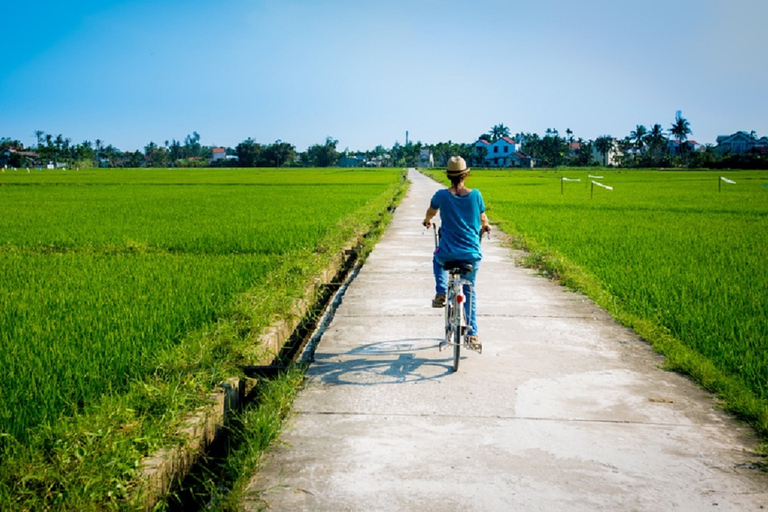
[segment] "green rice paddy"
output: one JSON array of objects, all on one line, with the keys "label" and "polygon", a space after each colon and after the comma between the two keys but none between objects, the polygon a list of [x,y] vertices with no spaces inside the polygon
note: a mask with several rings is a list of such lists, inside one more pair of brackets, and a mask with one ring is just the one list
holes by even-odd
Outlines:
[{"label": "green rice paddy", "polygon": [[[467,184],[482,190],[491,218],[533,252],[532,259],[549,273],[554,273],[567,284],[586,291],[620,319],[657,344],[669,356],[680,347],[752,393],[759,403],[753,407],[731,402],[731,409],[752,419],[764,433],[768,431],[766,408],[768,401],[768,203],[768,171],[726,171],[733,184],[720,180],[723,171],[565,170],[546,171],[474,171]],[[680,356],[671,360],[671,367],[692,374],[713,390],[731,394],[702,369]],[[611,186],[613,190],[591,185],[593,181]],[[677,341],[664,348],[663,339]],[[564,177],[580,181],[560,181]]]},{"label": "green rice paddy", "polygon": [[0,369],[0,433],[24,444],[37,428],[65,421],[106,395],[119,394],[157,369],[160,356],[182,344],[188,334],[212,324],[232,309],[232,304],[245,293],[256,294],[263,303],[281,295],[288,283],[281,283],[275,274],[300,272],[316,254],[340,249],[334,246],[377,218],[387,207],[401,181],[399,171],[389,170],[109,170],[5,172],[0,177]]}]

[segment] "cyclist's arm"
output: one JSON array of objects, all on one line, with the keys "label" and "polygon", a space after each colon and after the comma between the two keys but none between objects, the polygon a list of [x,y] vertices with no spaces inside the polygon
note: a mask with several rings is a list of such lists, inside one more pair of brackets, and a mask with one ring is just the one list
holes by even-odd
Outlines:
[{"label": "cyclist's arm", "polygon": [[481,222],[481,228],[480,232],[483,233],[489,232],[491,231],[491,227],[489,223],[489,221],[485,213],[486,212],[482,212],[480,216]]},{"label": "cyclist's arm", "polygon": [[438,212],[438,210],[431,207],[430,206],[426,212],[425,217],[425,218],[422,223],[422,225],[428,228],[431,227],[431,221]]}]

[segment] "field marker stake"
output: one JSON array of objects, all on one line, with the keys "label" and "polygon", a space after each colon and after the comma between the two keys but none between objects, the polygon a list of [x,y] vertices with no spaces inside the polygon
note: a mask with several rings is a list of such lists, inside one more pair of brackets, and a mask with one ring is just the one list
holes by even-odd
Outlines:
[{"label": "field marker stake", "polygon": [[590,196],[591,200],[593,197],[594,185],[597,185],[611,191],[613,190],[613,187],[609,186],[603,184],[593,180],[591,183],[592,183]]},{"label": "field marker stake", "polygon": [[563,184],[565,181],[578,182],[580,182],[580,179],[574,179],[563,177],[561,177],[561,195],[563,195],[564,191]]},{"label": "field marker stake", "polygon": [[721,192],[721,185],[723,181],[730,184],[735,184],[736,182],[725,177],[721,176],[718,181],[718,191]]},{"label": "field marker stake", "polygon": [[[588,178],[597,179],[601,179],[604,177],[602,176],[597,176],[589,174],[588,173]],[[585,182],[585,187],[588,187],[589,185],[589,183],[587,182]]]}]

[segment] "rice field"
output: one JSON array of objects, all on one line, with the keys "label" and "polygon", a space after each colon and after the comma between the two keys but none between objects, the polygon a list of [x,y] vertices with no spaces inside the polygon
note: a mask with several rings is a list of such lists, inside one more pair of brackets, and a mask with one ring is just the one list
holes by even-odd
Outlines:
[{"label": "rice field", "polygon": [[[573,267],[594,285],[589,290],[602,305],[632,326],[651,323],[659,336],[670,336],[712,363],[719,370],[748,388],[764,405],[768,402],[768,215],[768,171],[728,171],[724,176],[734,184],[720,179],[724,171],[567,170],[474,171],[467,184],[482,190],[491,218],[510,234],[516,234],[527,248],[545,257],[550,273]],[[610,186],[612,190],[592,185],[592,180]]]},{"label": "rice field", "polygon": [[24,443],[38,430],[67,420],[108,395],[118,395],[157,370],[160,356],[184,343],[189,333],[206,328],[231,311],[233,303],[245,294],[256,294],[267,303],[282,292],[275,276],[278,269],[299,269],[318,253],[336,250],[339,240],[350,237],[386,209],[401,182],[399,170],[142,170],[6,172],[0,175],[0,366],[0,435]]}]

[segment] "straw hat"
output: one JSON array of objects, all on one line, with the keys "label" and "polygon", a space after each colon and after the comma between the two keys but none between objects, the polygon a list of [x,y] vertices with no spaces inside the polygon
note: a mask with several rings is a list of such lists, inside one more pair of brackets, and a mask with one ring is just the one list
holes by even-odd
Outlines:
[{"label": "straw hat", "polygon": [[465,176],[471,171],[467,166],[465,161],[462,157],[458,156],[452,156],[448,162],[447,169],[446,173],[447,173],[448,178],[457,178]]}]

